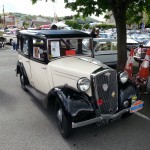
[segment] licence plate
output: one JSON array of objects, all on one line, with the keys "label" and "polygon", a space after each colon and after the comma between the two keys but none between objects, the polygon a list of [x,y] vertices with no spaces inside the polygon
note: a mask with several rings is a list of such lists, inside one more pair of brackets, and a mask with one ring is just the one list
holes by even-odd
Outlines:
[{"label": "licence plate", "polygon": [[144,102],[140,100],[137,101],[133,104],[131,105],[130,109],[130,113],[132,113],[137,112],[137,111],[142,109],[144,104]]}]

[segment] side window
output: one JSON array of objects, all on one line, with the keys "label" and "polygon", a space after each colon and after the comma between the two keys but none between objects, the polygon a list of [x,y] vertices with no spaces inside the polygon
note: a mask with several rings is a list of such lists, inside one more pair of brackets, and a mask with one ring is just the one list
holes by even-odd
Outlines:
[{"label": "side window", "polygon": [[20,44],[18,45],[20,50],[23,54],[28,55],[29,46],[28,37],[26,36],[22,36],[18,38],[18,42]]},{"label": "side window", "polygon": [[35,38],[32,39],[33,47],[33,51],[32,55],[33,53],[33,58],[35,58],[39,60],[45,60],[47,56],[47,52],[45,47],[44,40]]},{"label": "side window", "polygon": [[49,58],[50,59],[58,57],[60,57],[61,54],[60,49],[60,41],[58,40],[50,41],[49,39],[48,44],[48,46]]},{"label": "side window", "polygon": [[24,38],[23,43],[23,53],[27,55],[28,55],[28,51],[29,47],[28,39]]}]

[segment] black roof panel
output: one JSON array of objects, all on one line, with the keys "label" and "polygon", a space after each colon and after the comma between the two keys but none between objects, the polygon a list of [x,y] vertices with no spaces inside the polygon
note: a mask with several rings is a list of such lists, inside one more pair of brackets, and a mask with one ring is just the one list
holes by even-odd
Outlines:
[{"label": "black roof panel", "polygon": [[81,37],[91,37],[90,34],[80,31],[76,30],[22,30],[21,29],[20,34],[35,36],[37,36],[43,38],[43,37],[50,38],[66,38]]}]

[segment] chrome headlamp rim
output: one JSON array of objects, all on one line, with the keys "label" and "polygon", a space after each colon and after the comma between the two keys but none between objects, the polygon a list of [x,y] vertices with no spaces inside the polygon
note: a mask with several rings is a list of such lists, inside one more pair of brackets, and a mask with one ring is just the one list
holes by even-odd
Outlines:
[{"label": "chrome headlamp rim", "polygon": [[90,86],[90,82],[91,83],[89,79],[87,77],[84,77],[80,78],[77,82],[77,86],[78,90],[82,92],[87,92],[85,91],[89,90]]},{"label": "chrome headlamp rim", "polygon": [[125,83],[128,81],[129,77],[128,72],[127,71],[123,71],[125,72],[122,72],[119,74],[119,78],[120,82],[124,84]]}]

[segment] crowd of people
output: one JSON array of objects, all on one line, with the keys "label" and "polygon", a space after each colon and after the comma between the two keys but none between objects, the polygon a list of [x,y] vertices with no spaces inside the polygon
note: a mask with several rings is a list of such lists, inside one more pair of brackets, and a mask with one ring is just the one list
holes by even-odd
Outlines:
[{"label": "crowd of people", "polygon": [[[17,39],[18,38],[13,38],[12,50],[14,51],[14,52],[18,50]],[[16,31],[11,33],[14,34],[17,36],[17,35],[20,30],[24,30],[26,28],[17,28],[19,29],[13,31]],[[50,29],[51,30],[57,30],[59,28],[54,24],[53,24]],[[7,25],[6,27],[3,28],[4,30],[8,29]]]}]

